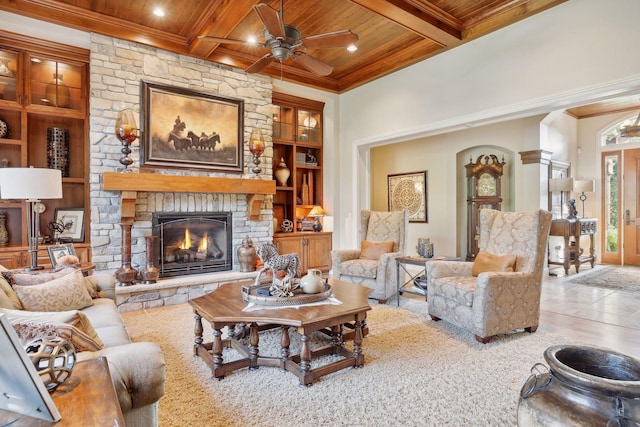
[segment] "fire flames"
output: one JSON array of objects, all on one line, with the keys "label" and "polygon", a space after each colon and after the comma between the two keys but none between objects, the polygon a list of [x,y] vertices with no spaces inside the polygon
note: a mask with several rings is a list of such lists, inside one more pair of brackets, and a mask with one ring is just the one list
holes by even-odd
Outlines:
[{"label": "fire flames", "polygon": [[[182,244],[178,247],[183,250],[190,250],[194,244],[192,241],[191,235],[189,229],[185,229],[185,235]],[[197,248],[197,253],[202,253],[206,254],[208,249],[208,234],[205,232],[200,241]]]}]

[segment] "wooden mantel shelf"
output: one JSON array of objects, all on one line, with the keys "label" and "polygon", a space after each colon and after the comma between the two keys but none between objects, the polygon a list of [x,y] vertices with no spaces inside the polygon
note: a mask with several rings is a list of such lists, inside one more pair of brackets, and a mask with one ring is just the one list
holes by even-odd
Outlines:
[{"label": "wooden mantel shelf", "polygon": [[144,173],[124,172],[104,172],[102,186],[104,190],[121,191],[121,221],[132,221],[135,215],[135,201],[138,191],[153,192],[217,193],[234,194],[248,194],[248,217],[253,220],[259,219],[260,206],[264,200],[264,195],[276,194],[276,184],[274,180],[232,178],[197,176],[182,176]]},{"label": "wooden mantel shelf", "polygon": [[243,194],[276,194],[276,184],[274,180],[230,178],[199,176],[181,176],[145,173],[121,172],[104,172],[103,177],[103,190],[162,192],[220,193]]}]

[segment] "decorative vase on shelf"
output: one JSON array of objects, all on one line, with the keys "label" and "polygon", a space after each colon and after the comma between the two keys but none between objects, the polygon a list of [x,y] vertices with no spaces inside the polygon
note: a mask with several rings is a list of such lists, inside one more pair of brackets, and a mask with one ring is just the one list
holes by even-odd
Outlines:
[{"label": "decorative vase on shelf", "polygon": [[284,161],[284,157],[281,157],[280,162],[277,166],[274,172],[275,178],[279,185],[283,186],[287,186],[287,182],[290,175],[290,171]]},{"label": "decorative vase on shelf", "polygon": [[63,74],[53,73],[53,79],[46,85],[46,99],[49,101],[50,105],[63,108],[67,108],[69,106],[70,96],[70,89],[63,84]]},{"label": "decorative vase on shelf", "polygon": [[309,203],[309,189],[307,181],[307,174],[303,175],[303,181],[301,193],[301,200],[303,205],[308,205]]},{"label": "decorative vase on shelf", "polygon": [[9,239],[8,232],[6,226],[6,214],[4,213],[0,213],[0,246],[6,246],[8,243]]},{"label": "decorative vase on shelf", "polygon": [[152,284],[156,283],[159,276],[159,269],[154,265],[155,253],[154,248],[154,244],[155,236],[145,236],[146,250],[147,259],[146,266],[140,271],[140,275],[141,279],[144,284]]}]

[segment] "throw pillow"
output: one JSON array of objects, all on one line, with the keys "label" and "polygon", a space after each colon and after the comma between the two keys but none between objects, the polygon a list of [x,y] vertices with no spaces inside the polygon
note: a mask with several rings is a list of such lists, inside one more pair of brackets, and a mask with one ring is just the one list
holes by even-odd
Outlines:
[{"label": "throw pillow", "polygon": [[53,336],[59,337],[68,341],[73,344],[77,352],[88,351],[100,351],[103,347],[102,343],[95,340],[80,329],[66,323],[53,321],[40,321],[15,318],[10,320],[10,322],[15,330],[23,345],[37,338]]},{"label": "throw pillow", "polygon": [[517,258],[517,255],[513,254],[509,254],[501,256],[492,254],[485,251],[479,251],[474,261],[472,268],[472,276],[477,276],[481,273],[486,272],[514,272]]},{"label": "throw pillow", "polygon": [[23,270],[13,270],[2,272],[3,275],[11,286],[30,286],[44,283],[67,275],[75,270],[75,268],[65,267],[61,269],[51,270],[37,270],[28,272]]},{"label": "throw pillow", "polygon": [[382,242],[372,242],[364,240],[361,243],[361,253],[360,258],[363,259],[378,260],[380,256],[386,253],[389,253],[393,251],[394,241]]},{"label": "throw pillow", "polygon": [[34,311],[55,311],[76,310],[84,308],[93,304],[92,299],[84,283],[84,278],[80,270],[75,270],[70,274],[42,284],[29,286],[13,286],[25,310]]},{"label": "throw pillow", "polygon": [[[23,308],[17,295],[11,286],[6,279],[2,276],[0,276],[0,292],[6,296],[6,299],[2,298],[2,300],[0,303],[3,308],[18,309],[18,310]],[[6,303],[8,299],[10,305]]]},{"label": "throw pillow", "polygon": [[86,314],[81,311],[75,310],[52,312],[40,312],[20,310],[4,309],[0,309],[0,314],[5,314],[10,321],[16,320],[22,322],[51,322],[64,323],[74,327],[86,334],[103,348],[104,345],[94,328]]}]

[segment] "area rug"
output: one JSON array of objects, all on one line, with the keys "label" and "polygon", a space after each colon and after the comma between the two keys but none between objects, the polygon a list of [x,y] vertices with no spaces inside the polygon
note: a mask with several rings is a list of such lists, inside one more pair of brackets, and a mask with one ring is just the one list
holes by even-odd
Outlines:
[{"label": "area rug", "polygon": [[[167,367],[165,394],[159,405],[160,426],[414,426],[517,426],[517,407],[520,389],[528,377],[533,364],[544,361],[542,352],[550,346],[569,342],[561,336],[540,332],[532,334],[522,332],[504,335],[485,345],[477,343],[472,335],[445,322],[433,322],[427,317],[425,302],[417,301],[404,308],[374,305],[368,316],[369,334],[364,341],[365,366],[357,369],[349,368],[323,377],[308,387],[301,387],[293,374],[268,366],[252,371],[244,369],[233,372],[221,381],[212,379],[210,370],[201,359],[192,355],[194,316],[189,305],[185,304],[122,314],[133,341],[152,341],[158,343],[164,351]],[[260,354],[279,355],[279,334],[263,332],[260,339]],[[299,343],[292,331],[292,355]],[[211,339],[210,328],[205,324],[205,342]]]},{"label": "area rug", "polygon": [[640,267],[631,267],[633,266],[623,267],[605,266],[590,271],[586,271],[568,279],[567,282],[585,285],[629,292],[640,292]]}]

